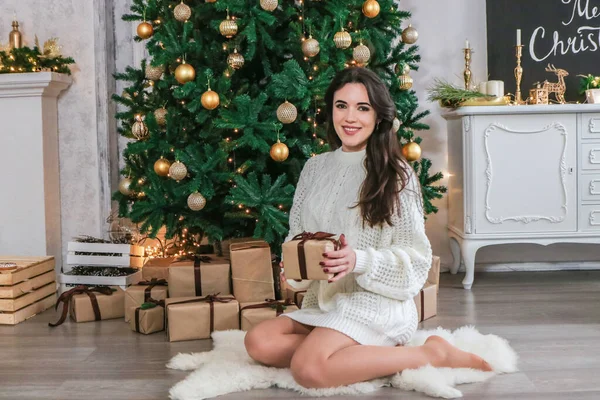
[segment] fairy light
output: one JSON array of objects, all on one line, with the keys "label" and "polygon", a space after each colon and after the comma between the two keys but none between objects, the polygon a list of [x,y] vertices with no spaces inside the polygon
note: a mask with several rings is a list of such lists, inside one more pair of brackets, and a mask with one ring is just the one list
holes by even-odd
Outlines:
[{"label": "fairy light", "polygon": [[235,133],[238,133],[239,131],[236,127],[234,130]]}]

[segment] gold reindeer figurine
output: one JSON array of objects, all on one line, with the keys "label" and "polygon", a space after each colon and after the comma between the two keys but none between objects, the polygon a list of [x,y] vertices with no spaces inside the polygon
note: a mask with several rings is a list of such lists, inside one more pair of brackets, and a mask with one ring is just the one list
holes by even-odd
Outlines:
[{"label": "gold reindeer figurine", "polygon": [[557,69],[554,65],[548,64],[548,66],[545,70],[549,72],[554,72],[558,77],[558,82],[552,82],[544,81],[543,88],[548,90],[548,94],[555,93],[556,101],[561,104],[565,104],[566,102],[564,95],[566,90],[566,86],[564,78],[570,74],[566,70],[562,69]]}]

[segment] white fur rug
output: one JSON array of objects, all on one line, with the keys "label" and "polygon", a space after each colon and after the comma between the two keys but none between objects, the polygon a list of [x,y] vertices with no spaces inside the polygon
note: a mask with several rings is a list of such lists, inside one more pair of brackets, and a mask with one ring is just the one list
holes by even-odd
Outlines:
[{"label": "white fur rug", "polygon": [[465,383],[481,382],[497,374],[513,372],[517,371],[517,355],[505,339],[492,334],[484,335],[472,327],[463,327],[452,332],[439,328],[435,330],[418,331],[407,346],[421,346],[430,335],[439,335],[463,350],[477,354],[493,366],[494,372],[486,372],[470,369],[435,368],[429,365],[416,370],[406,370],[389,377],[341,387],[324,389],[306,389],[297,384],[292,377],[290,370],[262,366],[254,361],[248,356],[243,343],[245,332],[236,330],[214,332],[212,336],[215,348],[209,352],[186,354],[181,353],[171,359],[166,367],[181,370],[195,370],[170,390],[170,398],[174,400],[201,400],[235,392],[276,387],[293,390],[309,396],[354,395],[373,392],[384,386],[391,386],[402,390],[422,392],[432,397],[451,398],[462,397],[462,393],[454,386]]}]

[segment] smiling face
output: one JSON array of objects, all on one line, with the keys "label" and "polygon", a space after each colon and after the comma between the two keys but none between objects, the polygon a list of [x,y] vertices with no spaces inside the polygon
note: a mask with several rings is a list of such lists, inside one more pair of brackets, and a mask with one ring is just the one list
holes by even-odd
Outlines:
[{"label": "smiling face", "polygon": [[371,105],[366,87],[361,83],[347,83],[334,93],[332,119],[335,130],[342,143],[342,150],[348,152],[353,152],[365,149],[367,145],[367,141],[373,132],[375,128],[377,116],[375,111]]}]

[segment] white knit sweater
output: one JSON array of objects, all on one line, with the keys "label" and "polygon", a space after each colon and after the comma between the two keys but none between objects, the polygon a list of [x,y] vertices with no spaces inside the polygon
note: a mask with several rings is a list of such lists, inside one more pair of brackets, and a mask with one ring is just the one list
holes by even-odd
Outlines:
[{"label": "white knit sweater", "polygon": [[[344,233],[349,244],[356,251],[356,265],[354,271],[336,282],[318,281],[304,281],[309,285],[301,310],[282,315],[307,325],[331,328],[343,333],[361,344],[394,346],[407,343],[416,330],[418,323],[418,317],[413,298],[424,285],[431,263],[432,253],[430,244],[426,236],[418,182],[411,170],[411,177],[407,186],[400,194],[401,211],[392,216],[393,227],[387,224],[371,228],[367,223],[363,229],[359,207],[349,208],[357,203],[361,186],[366,176],[364,164],[366,151],[345,152],[340,149],[311,158],[305,165],[298,182],[290,215],[290,231],[286,241],[302,231],[314,232],[323,231],[339,235]],[[287,280],[291,286],[299,287],[298,282]]]}]

